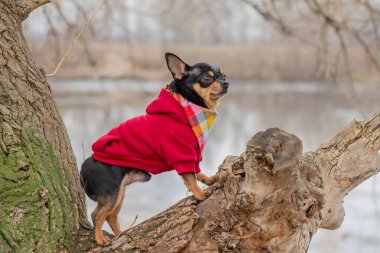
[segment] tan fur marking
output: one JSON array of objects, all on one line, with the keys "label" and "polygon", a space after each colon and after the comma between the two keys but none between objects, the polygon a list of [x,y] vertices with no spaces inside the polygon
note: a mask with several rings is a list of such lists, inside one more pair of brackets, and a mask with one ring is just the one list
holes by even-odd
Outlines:
[{"label": "tan fur marking", "polygon": [[[120,183],[118,195],[116,201],[116,205],[115,203],[114,210],[117,206],[121,205],[124,195],[126,185],[130,184],[135,181],[132,181],[131,183],[131,179],[129,175],[130,174],[126,174],[123,179],[121,183]],[[115,210],[110,211],[112,212]]]},{"label": "tan fur marking", "polygon": [[214,76],[214,73],[212,71],[208,71],[207,74],[211,76]]},{"label": "tan fur marking", "polygon": [[219,99],[215,99],[217,100],[211,98],[211,94],[219,94],[222,90],[223,89],[221,85],[217,82],[215,81],[209,86],[205,88],[201,87],[199,83],[194,84],[194,89],[197,93],[203,100],[208,108],[208,109],[213,110],[219,105]]}]

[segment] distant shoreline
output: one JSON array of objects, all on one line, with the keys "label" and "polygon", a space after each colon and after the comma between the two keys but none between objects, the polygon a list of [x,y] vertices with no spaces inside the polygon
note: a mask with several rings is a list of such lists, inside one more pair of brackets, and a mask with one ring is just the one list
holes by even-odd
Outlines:
[{"label": "distant shoreline", "polygon": [[[298,82],[333,82],[327,77],[329,70],[322,66],[315,47],[297,43],[246,45],[164,45],[150,44],[128,45],[124,42],[118,41],[105,41],[103,42],[92,42],[85,51],[82,47],[76,47],[57,73],[57,78],[83,79],[93,78],[98,79],[117,79],[164,80],[170,76],[163,56],[165,52],[170,51],[178,54],[190,64],[203,61],[217,65],[222,68],[229,78],[233,80],[252,80],[277,82],[281,81]],[[64,52],[58,52],[37,40],[29,38],[29,44],[34,59],[46,69],[47,74],[53,72]],[[370,82],[379,78],[364,57],[359,48],[350,48],[350,52],[358,63],[353,70],[352,76],[355,82],[363,83]]]}]

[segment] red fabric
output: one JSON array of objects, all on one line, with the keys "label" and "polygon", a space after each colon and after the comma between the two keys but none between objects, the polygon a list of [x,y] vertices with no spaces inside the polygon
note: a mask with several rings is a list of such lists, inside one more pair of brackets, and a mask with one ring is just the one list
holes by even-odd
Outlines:
[{"label": "red fabric", "polygon": [[124,122],[96,141],[92,144],[93,153],[92,157],[95,159],[105,163],[123,167],[129,167],[144,170],[152,174],[157,174],[175,169],[178,174],[187,173],[200,173],[199,162],[203,159],[200,151],[197,140],[184,111],[182,107],[167,90],[162,89],[158,98],[151,103],[146,109],[146,115],[133,118]]}]

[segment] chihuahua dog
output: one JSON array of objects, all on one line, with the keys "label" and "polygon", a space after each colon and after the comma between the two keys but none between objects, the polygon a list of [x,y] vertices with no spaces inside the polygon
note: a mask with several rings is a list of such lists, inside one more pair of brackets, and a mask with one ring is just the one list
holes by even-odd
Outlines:
[{"label": "chihuahua dog", "polygon": [[199,63],[192,66],[188,65],[177,56],[171,53],[166,53],[165,56],[168,67],[174,79],[146,109],[146,115],[133,118],[126,121],[111,130],[92,145],[93,153],[82,165],[80,175],[82,185],[87,195],[98,204],[91,215],[95,230],[95,240],[100,245],[106,245],[110,244],[110,238],[102,233],[102,224],[107,221],[116,236],[121,234],[118,218],[126,186],[134,182],[145,182],[150,180],[152,174],[158,174],[165,171],[176,170],[183,180],[188,190],[192,192],[196,199],[203,200],[212,193],[208,190],[203,190],[197,185],[197,180],[207,185],[211,185],[215,179],[200,172],[199,164],[202,159],[202,151],[208,135],[209,130],[216,115],[216,109],[221,98],[227,93],[229,84],[224,73],[218,67],[205,63]]}]

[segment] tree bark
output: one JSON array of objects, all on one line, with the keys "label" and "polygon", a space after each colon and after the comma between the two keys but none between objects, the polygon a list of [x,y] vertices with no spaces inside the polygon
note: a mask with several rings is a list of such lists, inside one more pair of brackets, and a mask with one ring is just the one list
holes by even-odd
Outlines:
[{"label": "tree bark", "polygon": [[[361,182],[380,171],[380,161],[378,151],[380,147],[380,112],[367,121],[362,122],[354,121],[329,141],[321,145],[315,152],[302,153],[302,142],[295,136],[275,128],[258,133],[248,142],[246,151],[241,156],[228,156],[219,168],[217,175],[217,182],[211,187],[213,194],[206,200],[198,202],[192,197],[186,198],[162,213],[126,231],[107,248],[94,247],[85,249],[94,252],[236,252],[258,252],[299,253],[307,251],[311,238],[319,228],[336,229],[341,225],[344,216],[343,199],[346,194]],[[82,233],[83,239],[91,235]]]},{"label": "tree bark", "polygon": [[32,6],[37,7],[44,1],[28,1],[0,0],[0,7],[0,181],[0,252],[54,252],[67,250],[74,252],[77,248],[76,239],[80,227],[87,224],[84,194],[80,186],[78,172],[75,160],[64,125],[58,111],[42,68],[36,66],[31,57],[22,34],[21,22],[32,9]]}]

